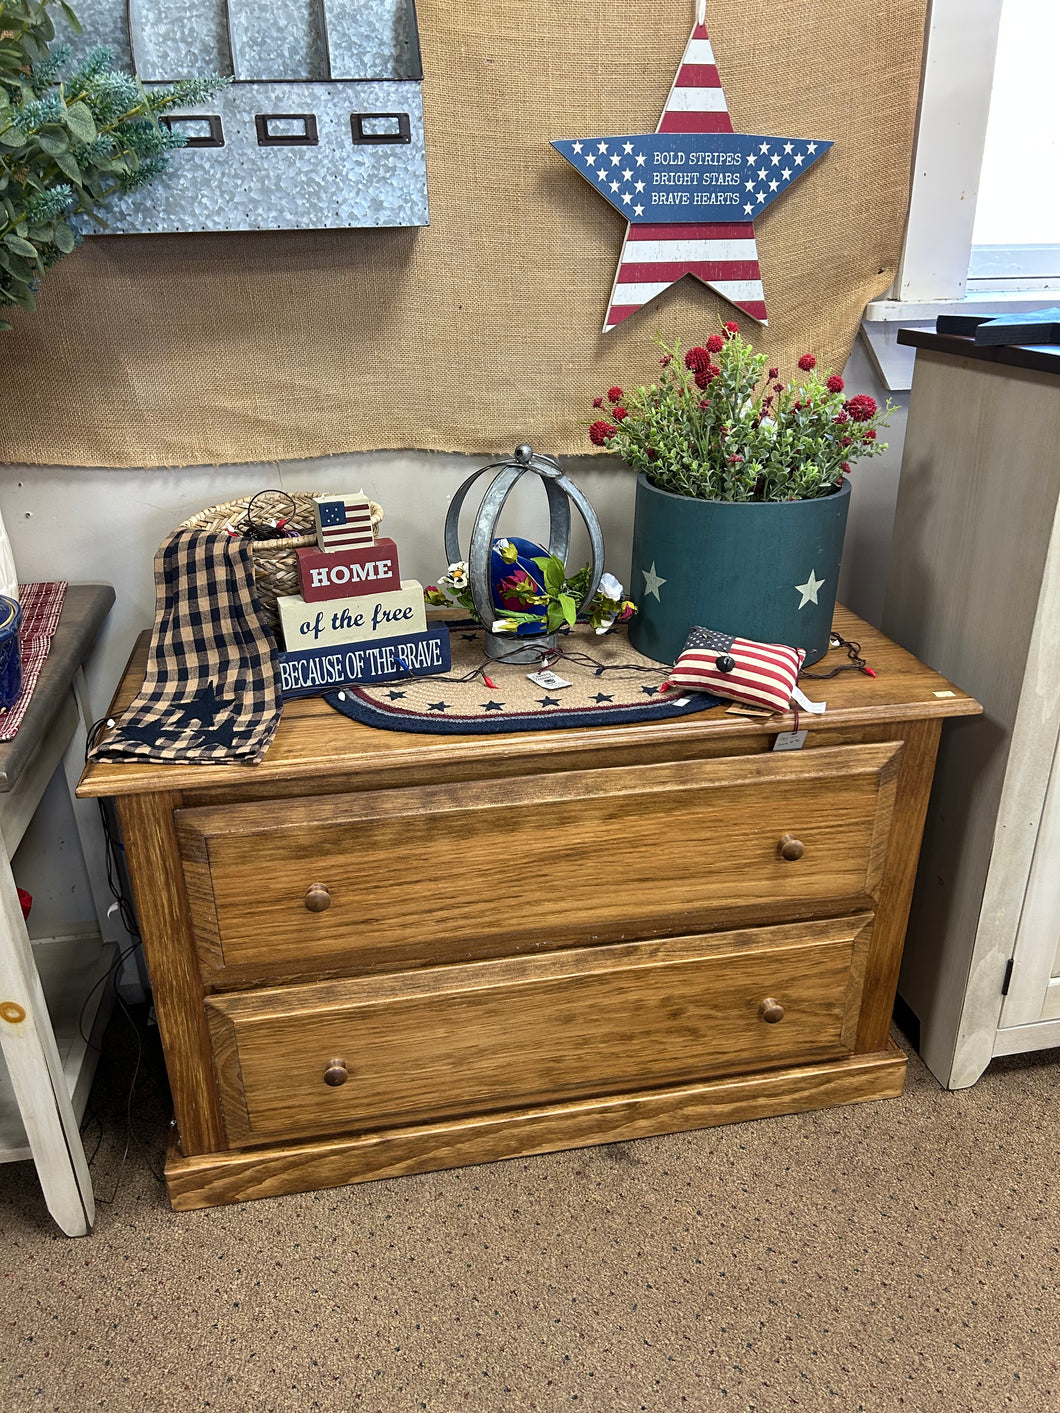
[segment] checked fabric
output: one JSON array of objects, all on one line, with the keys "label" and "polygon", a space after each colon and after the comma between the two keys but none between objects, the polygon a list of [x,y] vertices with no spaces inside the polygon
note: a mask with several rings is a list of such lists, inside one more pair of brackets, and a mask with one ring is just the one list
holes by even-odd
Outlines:
[{"label": "checked fabric", "polygon": [[274,638],[260,611],[255,587],[251,541],[222,532],[180,529],[164,540],[155,557],[156,613],[143,688],[112,731],[90,752],[95,759],[122,761],[146,759],[163,762],[257,763],[262,759],[278,725],[280,713]]}]

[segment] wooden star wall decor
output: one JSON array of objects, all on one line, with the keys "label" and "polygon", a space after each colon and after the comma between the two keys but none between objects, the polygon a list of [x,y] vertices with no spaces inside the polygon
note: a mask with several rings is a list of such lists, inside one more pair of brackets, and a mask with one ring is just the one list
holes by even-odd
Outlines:
[{"label": "wooden star wall decor", "polygon": [[695,276],[757,322],[767,323],[767,310],[753,222],[833,145],[832,141],[735,133],[704,21],[698,16],[655,133],[553,141],[555,149],[628,220],[603,331],[609,331],[686,274]]}]

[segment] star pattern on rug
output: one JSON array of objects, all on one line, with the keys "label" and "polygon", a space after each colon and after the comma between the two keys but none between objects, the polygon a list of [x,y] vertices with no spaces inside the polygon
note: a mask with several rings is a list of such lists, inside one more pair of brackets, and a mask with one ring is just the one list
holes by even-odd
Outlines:
[{"label": "star pattern on rug", "polygon": [[[553,729],[597,722],[618,724],[626,720],[655,720],[660,716],[684,714],[688,702],[677,703],[660,688],[670,669],[635,652],[621,628],[601,638],[588,625],[578,624],[553,666],[567,674],[558,681],[572,690],[561,692],[551,680],[535,681],[543,672],[520,664],[484,660],[481,630],[464,642],[465,623],[452,631],[452,677],[426,677],[419,683],[388,681],[366,684],[353,691],[325,693],[327,703],[350,718],[393,730],[432,733],[504,733],[526,729]],[[430,700],[444,686],[447,697]],[[699,706],[713,704],[708,696]]]}]

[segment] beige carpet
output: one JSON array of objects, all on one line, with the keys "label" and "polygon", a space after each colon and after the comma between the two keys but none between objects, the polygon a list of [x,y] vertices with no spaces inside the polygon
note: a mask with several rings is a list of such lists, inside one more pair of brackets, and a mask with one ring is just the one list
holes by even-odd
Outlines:
[{"label": "beige carpet", "polygon": [[121,1019],[112,1024],[93,1101],[100,1118],[85,1127],[101,1206],[93,1237],[69,1241],[49,1223],[30,1164],[0,1168],[3,1299],[0,1305],[0,1409],[61,1410],[380,1413],[582,1409],[587,1413],[777,1413],[781,1410],[957,1413],[1060,1409],[1059,1051],[1001,1061],[971,1090],[946,1094],[914,1055],[905,1097],[897,1100],[179,1215],[172,1214],[147,1162],[161,1159],[164,1103],[151,1053],[131,1109],[145,1152],[133,1145],[125,1162],[129,1032]]}]

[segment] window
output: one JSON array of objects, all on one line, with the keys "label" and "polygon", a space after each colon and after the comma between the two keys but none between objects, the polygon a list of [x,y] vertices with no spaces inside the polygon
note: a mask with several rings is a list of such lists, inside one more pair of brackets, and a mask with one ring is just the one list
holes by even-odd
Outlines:
[{"label": "window", "polygon": [[1055,0],[931,0],[907,229],[897,277],[887,296],[870,302],[865,314],[865,338],[888,388],[908,388],[913,358],[894,346],[894,324],[931,326],[940,312],[1022,311],[1045,307],[1057,300],[1050,291],[1060,286],[1060,193],[1056,177],[1057,139],[1060,134],[1051,70],[1060,42],[1060,4]]},{"label": "window", "polygon": [[1055,0],[1003,0],[990,104],[973,230],[968,292],[1002,292],[1013,288],[1044,289],[1060,287],[1060,183],[1056,181],[1060,156],[1060,112],[1055,101],[1056,57],[1060,52],[1060,9]]}]

